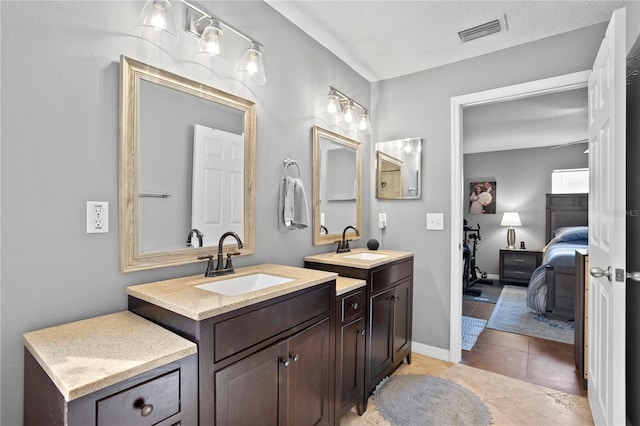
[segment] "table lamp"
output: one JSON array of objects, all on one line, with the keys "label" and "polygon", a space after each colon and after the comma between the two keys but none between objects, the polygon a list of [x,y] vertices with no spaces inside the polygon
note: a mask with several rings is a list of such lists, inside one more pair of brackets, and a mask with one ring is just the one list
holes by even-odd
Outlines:
[{"label": "table lamp", "polygon": [[503,217],[501,222],[501,226],[508,227],[507,234],[507,248],[511,249],[515,249],[515,243],[516,239],[514,226],[522,226],[518,212],[504,212]]}]

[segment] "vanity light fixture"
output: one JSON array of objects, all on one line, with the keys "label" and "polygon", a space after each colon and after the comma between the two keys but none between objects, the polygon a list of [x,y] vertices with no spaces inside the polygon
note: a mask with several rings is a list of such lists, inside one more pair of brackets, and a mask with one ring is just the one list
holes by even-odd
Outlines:
[{"label": "vanity light fixture", "polygon": [[[243,38],[249,42],[249,46],[235,70],[235,77],[242,82],[253,85],[262,85],[266,83],[266,76],[261,49],[262,44],[241,31],[211,14],[185,0],[179,0],[186,8],[185,32],[199,40],[197,50],[194,57],[198,62],[215,71],[225,74],[229,71],[230,65],[225,44],[223,27]],[[159,46],[176,44],[178,40],[177,32],[173,18],[172,0],[148,0],[145,5],[138,19],[135,34]]]},{"label": "vanity light fixture", "polygon": [[357,131],[362,134],[371,134],[371,124],[368,111],[365,107],[343,93],[331,86],[329,86],[330,89],[325,109],[322,114],[325,120],[332,124],[340,124],[346,131]]}]

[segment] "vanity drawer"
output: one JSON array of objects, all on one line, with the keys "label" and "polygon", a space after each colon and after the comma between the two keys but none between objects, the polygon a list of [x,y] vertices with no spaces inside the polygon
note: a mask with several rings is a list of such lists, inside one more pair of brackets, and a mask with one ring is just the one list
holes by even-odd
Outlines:
[{"label": "vanity drawer", "polygon": [[227,357],[240,352],[313,318],[331,311],[331,293],[335,291],[333,286],[327,284],[316,289],[234,317],[214,324],[214,362],[219,362]]},{"label": "vanity drawer", "polygon": [[411,259],[387,266],[372,273],[371,282],[371,290],[374,294],[380,291],[404,278],[411,276],[413,272],[413,261]]},{"label": "vanity drawer", "polygon": [[117,425],[140,426],[154,425],[163,420],[180,412],[180,370],[175,370],[171,372],[97,401],[97,426]]},{"label": "vanity drawer", "polygon": [[341,301],[341,319],[342,323],[346,323],[364,315],[365,297],[363,290],[357,290],[353,292],[344,295]]}]

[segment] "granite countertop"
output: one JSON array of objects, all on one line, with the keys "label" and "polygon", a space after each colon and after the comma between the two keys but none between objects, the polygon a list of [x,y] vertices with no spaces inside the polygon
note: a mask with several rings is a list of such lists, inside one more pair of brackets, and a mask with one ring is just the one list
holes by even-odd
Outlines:
[{"label": "granite countertop", "polygon": [[339,276],[336,281],[336,295],[339,296],[343,294],[347,293],[358,288],[364,287],[366,284],[366,280],[350,278]]},{"label": "granite countertop", "polygon": [[[364,269],[371,269],[398,260],[412,257],[415,255],[411,252],[384,250],[369,250],[366,248],[356,248],[347,253],[337,253],[333,252],[307,256],[303,259],[306,261]],[[365,256],[372,255],[383,255],[385,256],[377,259],[363,259],[353,258],[352,256],[361,254]]]},{"label": "granite countertop", "polygon": [[129,311],[124,311],[25,333],[23,337],[24,344],[58,388],[67,402],[185,357],[197,353],[197,345]]},{"label": "granite countertop", "polygon": [[[206,277],[199,275],[149,283],[127,287],[127,294],[192,319],[199,321],[253,304],[317,285],[337,278],[337,273],[273,264],[263,264],[246,267],[236,268],[234,274],[217,277]],[[290,282],[236,296],[226,296],[196,287],[194,286],[257,273],[261,273],[290,278]]]}]

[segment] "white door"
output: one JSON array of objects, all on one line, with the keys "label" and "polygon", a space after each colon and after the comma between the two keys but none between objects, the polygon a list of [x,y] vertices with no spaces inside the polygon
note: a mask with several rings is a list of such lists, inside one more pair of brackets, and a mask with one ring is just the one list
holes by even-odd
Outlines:
[{"label": "white door", "polygon": [[[192,227],[201,231],[204,235],[204,246],[213,246],[217,245],[219,238],[224,232],[234,231],[243,239],[244,199],[243,178],[244,156],[244,136],[200,125],[195,125],[194,132],[192,199]],[[215,197],[211,194],[220,194]]]},{"label": "white door", "polygon": [[594,64],[593,70],[589,79],[589,156],[590,178],[589,223],[589,258],[591,276],[589,286],[589,339],[588,396],[595,424],[600,425],[625,425],[625,393],[625,231],[626,187],[625,183],[626,139],[626,88],[625,9],[618,9],[613,14]]}]

